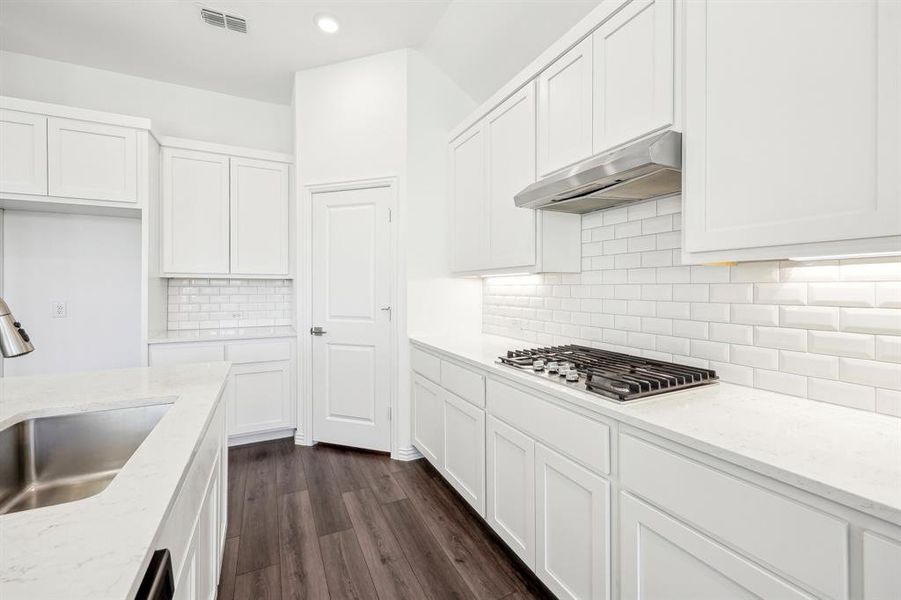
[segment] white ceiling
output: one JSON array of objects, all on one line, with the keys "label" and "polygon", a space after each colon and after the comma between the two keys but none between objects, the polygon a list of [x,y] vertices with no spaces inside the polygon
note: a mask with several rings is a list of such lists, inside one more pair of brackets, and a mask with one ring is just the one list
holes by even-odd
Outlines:
[{"label": "white ceiling", "polygon": [[[486,98],[597,4],[599,0],[211,0],[207,2],[181,0],[0,0],[0,49],[287,105],[290,101],[294,71],[405,47],[419,47],[478,102]],[[245,17],[249,23],[246,36],[206,25],[199,18],[200,4]],[[314,17],[323,12],[337,17],[342,27],[336,35],[325,35],[314,25]]]}]

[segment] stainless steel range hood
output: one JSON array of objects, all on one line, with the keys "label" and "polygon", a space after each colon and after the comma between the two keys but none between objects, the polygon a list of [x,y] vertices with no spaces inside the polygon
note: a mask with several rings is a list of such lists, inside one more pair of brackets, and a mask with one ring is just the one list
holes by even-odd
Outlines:
[{"label": "stainless steel range hood", "polygon": [[681,133],[674,131],[665,131],[612,152],[594,157],[530,185],[514,197],[516,207],[549,210],[581,214],[619,205],[681,192]]}]

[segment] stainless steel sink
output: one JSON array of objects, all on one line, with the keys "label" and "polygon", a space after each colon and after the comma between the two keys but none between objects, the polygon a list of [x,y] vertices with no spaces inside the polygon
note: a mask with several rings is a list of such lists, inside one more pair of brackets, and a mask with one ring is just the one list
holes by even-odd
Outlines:
[{"label": "stainless steel sink", "polygon": [[172,404],[152,405],[31,419],[17,423],[0,432],[0,515],[69,502],[93,496],[106,488],[165,414]]}]

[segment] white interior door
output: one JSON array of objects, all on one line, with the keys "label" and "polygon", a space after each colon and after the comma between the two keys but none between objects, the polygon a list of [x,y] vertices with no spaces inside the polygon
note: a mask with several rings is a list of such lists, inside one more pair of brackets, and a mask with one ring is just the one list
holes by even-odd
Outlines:
[{"label": "white interior door", "polygon": [[312,345],[313,423],[313,440],[384,451],[390,450],[389,421],[390,326],[391,312],[390,210],[393,199],[393,187],[385,186],[316,192],[312,195],[313,226],[312,305],[312,325],[323,328],[324,334],[314,336]]}]

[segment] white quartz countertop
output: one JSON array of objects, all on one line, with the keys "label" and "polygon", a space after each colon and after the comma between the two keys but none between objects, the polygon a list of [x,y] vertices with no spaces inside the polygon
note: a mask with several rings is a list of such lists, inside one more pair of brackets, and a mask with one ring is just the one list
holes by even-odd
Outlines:
[{"label": "white quartz countertop", "polygon": [[291,326],[279,326],[277,327],[248,327],[213,329],[162,331],[152,332],[147,340],[149,344],[184,342],[194,342],[251,339],[258,339],[292,337],[296,337],[296,330]]},{"label": "white quartz countertop", "polygon": [[583,408],[653,433],[877,517],[901,524],[901,419],[722,382],[623,404],[496,363],[496,359],[511,349],[534,347],[525,341],[490,335],[456,337],[412,337],[411,342],[415,345],[445,354]]},{"label": "white quartz countertop", "polygon": [[166,367],[127,369],[53,376],[0,378],[0,430],[27,418],[165,403],[173,405],[106,489],[94,496],[69,503],[29,510],[0,516],[0,597],[4,600],[121,600],[133,597],[155,548],[158,532],[220,399],[229,369],[229,362],[215,362]]}]

